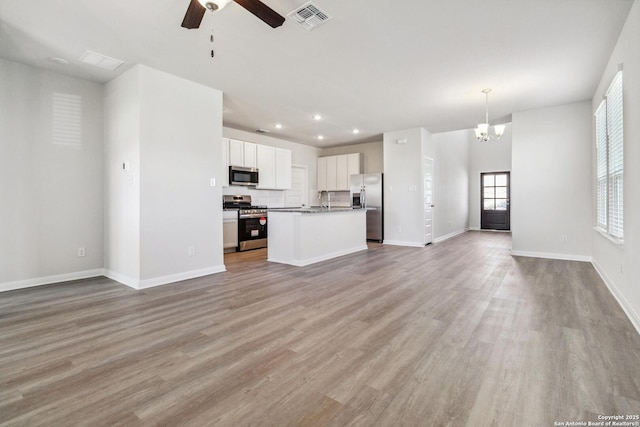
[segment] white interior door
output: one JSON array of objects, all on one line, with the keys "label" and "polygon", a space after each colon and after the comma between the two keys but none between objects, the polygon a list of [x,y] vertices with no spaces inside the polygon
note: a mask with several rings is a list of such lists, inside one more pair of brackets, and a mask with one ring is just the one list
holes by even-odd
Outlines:
[{"label": "white interior door", "polygon": [[291,189],[285,192],[285,207],[305,207],[309,206],[308,195],[308,170],[307,166],[301,165],[293,165],[292,168]]},{"label": "white interior door", "polygon": [[433,199],[433,159],[424,156],[423,165],[423,189],[424,193],[423,197],[424,209],[424,245],[432,243],[433,239],[433,210],[434,206]]}]

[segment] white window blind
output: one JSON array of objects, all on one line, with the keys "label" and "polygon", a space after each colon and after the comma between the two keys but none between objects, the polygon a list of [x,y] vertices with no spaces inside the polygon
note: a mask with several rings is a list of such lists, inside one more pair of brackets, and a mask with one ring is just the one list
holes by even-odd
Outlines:
[{"label": "white window blind", "polygon": [[615,76],[605,96],[595,115],[596,139],[596,173],[597,227],[618,239],[623,240],[624,206],[623,193],[624,169],[623,118],[623,105],[622,72],[620,71]]},{"label": "white window blind", "polygon": [[608,181],[607,150],[606,123],[606,102],[603,100],[596,112],[595,118],[596,132],[596,187],[597,209],[596,213],[597,227],[606,230],[607,226],[607,179]]}]

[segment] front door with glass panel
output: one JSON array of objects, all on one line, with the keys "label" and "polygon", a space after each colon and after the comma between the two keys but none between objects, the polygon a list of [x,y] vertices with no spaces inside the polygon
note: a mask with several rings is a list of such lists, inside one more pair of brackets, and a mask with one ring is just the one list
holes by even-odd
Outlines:
[{"label": "front door with glass panel", "polygon": [[481,173],[481,229],[506,230],[510,230],[510,172],[493,172],[491,173]]}]

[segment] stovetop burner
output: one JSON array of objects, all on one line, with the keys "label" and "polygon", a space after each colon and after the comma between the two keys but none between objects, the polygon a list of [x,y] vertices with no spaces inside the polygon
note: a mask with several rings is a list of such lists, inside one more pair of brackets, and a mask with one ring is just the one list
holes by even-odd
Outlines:
[{"label": "stovetop burner", "polygon": [[239,211],[240,218],[263,217],[267,215],[267,206],[263,205],[251,205],[251,195],[223,195],[223,209],[238,209]]}]

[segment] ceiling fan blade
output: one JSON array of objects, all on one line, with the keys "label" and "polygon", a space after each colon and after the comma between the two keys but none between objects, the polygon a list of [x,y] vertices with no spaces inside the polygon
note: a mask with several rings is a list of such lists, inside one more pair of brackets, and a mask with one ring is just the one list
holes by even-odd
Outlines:
[{"label": "ceiling fan blade", "polygon": [[190,0],[190,2],[182,23],[181,26],[188,29],[192,29],[199,28],[200,25],[206,10],[199,2],[198,0]]},{"label": "ceiling fan blade", "polygon": [[240,5],[273,28],[281,26],[286,19],[268,6],[259,0],[233,0]]}]

